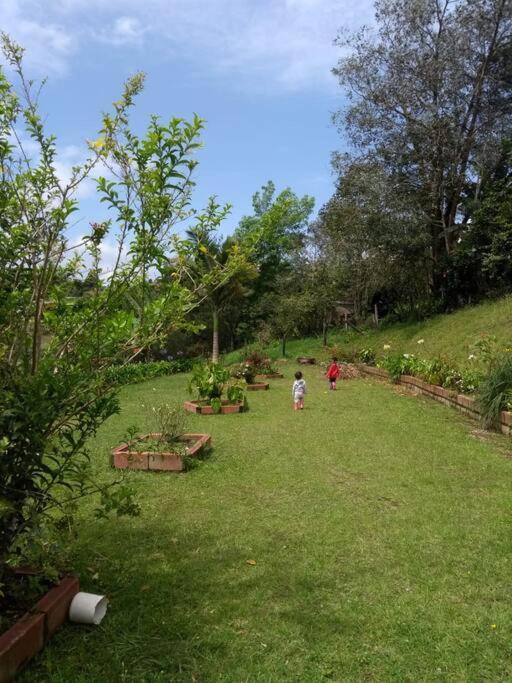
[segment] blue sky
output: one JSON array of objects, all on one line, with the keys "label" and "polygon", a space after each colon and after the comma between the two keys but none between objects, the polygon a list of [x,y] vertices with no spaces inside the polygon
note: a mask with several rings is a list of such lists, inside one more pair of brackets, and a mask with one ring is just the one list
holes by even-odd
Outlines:
[{"label": "blue sky", "polygon": [[[85,139],[94,139],[102,110],[108,109],[128,75],[142,69],[147,75],[146,88],[138,101],[132,121],[141,133],[151,112],[166,118],[175,115],[189,117],[194,111],[207,120],[196,180],[195,205],[198,209],[212,193],[234,206],[224,231],[231,232],[241,216],[251,212],[251,195],[270,178],[280,189],[288,185],[299,194],[313,194],[318,208],[331,194],[333,181],[329,163],[330,152],[344,146],[330,120],[330,113],[343,104],[342,94],[330,72],[341,53],[332,43],[339,27],[354,29],[372,21],[372,0],[93,0],[1,0],[0,27],[26,47],[26,64],[32,76],[49,76],[42,103],[49,128],[59,136],[62,171],[83,158]],[[91,193],[82,193],[82,223],[103,218]]]}]

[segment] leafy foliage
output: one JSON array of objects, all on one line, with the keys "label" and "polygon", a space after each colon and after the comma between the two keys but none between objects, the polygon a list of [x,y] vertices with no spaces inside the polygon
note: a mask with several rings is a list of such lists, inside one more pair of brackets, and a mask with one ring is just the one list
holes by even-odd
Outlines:
[{"label": "leafy foliage", "polygon": [[506,352],[499,355],[492,364],[488,374],[478,387],[478,400],[481,411],[482,421],[485,427],[495,427],[499,425],[500,419],[500,412],[503,410],[508,410],[512,408],[512,353]]},{"label": "leafy foliage", "polygon": [[220,399],[223,394],[226,385],[230,377],[230,371],[217,363],[208,362],[206,363],[196,363],[192,369],[192,375],[189,382],[189,393],[195,392],[200,400],[205,400]]},{"label": "leafy foliage", "polygon": [[140,362],[121,365],[111,365],[105,372],[106,380],[117,386],[141,382],[158,377],[168,375],[185,372],[189,372],[192,368],[193,362],[191,359],[178,359],[180,360],[166,361]]},{"label": "leafy foliage", "polygon": [[[190,122],[175,118],[163,125],[153,116],[145,134],[139,138],[130,129],[129,112],[145,80],[141,73],[129,79],[111,112],[103,115],[99,137],[88,145],[86,162],[73,168],[68,182],[62,181],[58,173],[56,137],[46,132],[44,118],[38,108],[38,85],[24,77],[22,49],[3,34],[3,53],[16,81],[11,83],[0,68],[0,315],[0,580],[7,561],[14,561],[13,554],[28,553],[31,535],[48,526],[67,522],[81,497],[95,493],[100,499],[99,513],[135,514],[138,510],[129,488],[118,479],[98,482],[89,465],[88,442],[103,422],[119,410],[113,385],[135,375],[163,371],[162,365],[148,370],[122,369],[172,329],[188,328],[187,315],[198,301],[193,287],[183,287],[176,275],[149,290],[148,273],[165,271],[174,223],[188,215],[198,137],[203,124],[197,116]],[[69,220],[78,207],[76,191],[95,169],[100,172],[96,188],[114,220],[91,224],[89,232],[78,245],[73,240]],[[108,239],[118,247],[109,276],[101,271],[101,249]],[[79,288],[85,254],[93,265]],[[105,166],[112,172],[108,180],[100,173]],[[35,151],[27,155],[26,139]]]},{"label": "leafy foliage", "polygon": [[417,377],[431,384],[437,385],[466,393],[474,393],[482,379],[482,374],[476,370],[471,368],[458,369],[442,358],[426,359],[419,358],[412,354],[405,354],[389,353],[383,359],[379,361],[378,366],[387,370],[393,382],[397,383],[402,375],[408,375]]}]

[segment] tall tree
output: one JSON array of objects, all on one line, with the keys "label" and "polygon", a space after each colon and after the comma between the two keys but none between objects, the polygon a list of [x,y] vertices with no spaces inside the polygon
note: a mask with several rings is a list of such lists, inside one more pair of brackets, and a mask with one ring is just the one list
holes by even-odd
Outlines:
[{"label": "tall tree", "polygon": [[257,275],[257,269],[249,258],[250,251],[256,244],[256,234],[250,244],[231,238],[220,240],[215,233],[231,209],[229,205],[221,207],[216,203],[215,198],[211,198],[205,211],[197,217],[196,225],[187,230],[188,241],[182,244],[180,248],[185,278],[183,282],[191,281],[195,288],[200,283],[199,294],[204,300],[210,311],[212,324],[212,362],[217,363],[219,359],[219,334],[220,316],[227,306],[237,300],[241,300],[249,294],[247,286]]},{"label": "tall tree", "polygon": [[444,266],[456,247],[460,223],[466,220],[460,209],[466,186],[477,171],[495,162],[497,145],[504,132],[510,129],[511,97],[510,65],[511,61],[512,3],[507,0],[376,0],[376,31],[364,30],[353,36],[340,35],[337,42],[343,49],[350,48],[350,55],[342,57],[334,71],[349,97],[349,106],[335,117],[359,155],[376,158],[385,165],[399,192],[414,193],[416,210],[424,217],[424,229],[428,236],[430,257],[430,286],[433,293],[439,295],[445,275]]}]

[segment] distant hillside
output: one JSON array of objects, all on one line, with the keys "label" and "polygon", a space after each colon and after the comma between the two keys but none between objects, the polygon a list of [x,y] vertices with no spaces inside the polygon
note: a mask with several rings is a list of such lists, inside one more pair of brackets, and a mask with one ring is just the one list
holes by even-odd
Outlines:
[{"label": "distant hillside", "polygon": [[[349,354],[363,347],[373,348],[378,355],[382,355],[384,344],[391,344],[391,350],[417,354],[426,357],[442,356],[458,363],[464,363],[471,352],[473,344],[484,335],[494,335],[502,346],[512,346],[512,295],[502,299],[462,309],[450,314],[440,315],[419,323],[390,325],[377,329],[366,329],[362,334],[333,330],[329,336],[329,346],[337,346],[345,353]],[[287,356],[292,358],[301,355],[310,355],[324,360],[329,352],[323,348],[321,338],[305,338],[288,341],[287,346]],[[275,359],[280,358],[280,344],[276,342],[268,348],[269,355]],[[239,359],[239,352],[235,352],[225,358],[229,363]],[[420,339],[425,340],[421,345],[417,344]]]}]

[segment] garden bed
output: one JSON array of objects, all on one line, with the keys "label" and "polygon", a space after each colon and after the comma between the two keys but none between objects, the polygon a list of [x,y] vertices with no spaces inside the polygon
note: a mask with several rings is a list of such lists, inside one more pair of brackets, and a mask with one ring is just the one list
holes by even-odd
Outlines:
[{"label": "garden bed", "polygon": [[[468,415],[476,419],[480,419],[480,410],[477,402],[475,398],[457,392],[437,385],[433,385],[413,376],[406,375],[402,375],[397,383],[405,387],[413,393],[427,396],[445,404],[451,406]],[[368,375],[381,379],[390,380],[390,375],[386,369],[361,364],[357,366],[362,373]],[[512,412],[502,411],[500,415],[500,423],[499,427],[501,432],[508,435],[512,434]]]},{"label": "garden bed", "polygon": [[284,378],[284,374],[277,372],[273,373],[264,373],[258,374],[259,377],[263,377],[265,379],[280,379]]},{"label": "garden bed", "polygon": [[268,382],[255,382],[246,385],[246,389],[249,391],[253,391],[268,390],[270,386]]},{"label": "garden bed", "polygon": [[299,364],[310,364],[312,365],[316,363],[316,359],[313,357],[299,357],[298,356],[297,361]]},{"label": "garden bed", "polygon": [[79,590],[79,580],[75,577],[64,577],[59,584],[51,588],[35,605],[33,609],[26,613],[10,628],[0,635],[0,683],[6,683],[12,681],[21,668],[46,645],[57,629],[67,620],[69,608],[72,600]]},{"label": "garden bed", "polygon": [[215,412],[212,406],[206,403],[199,401],[188,400],[184,402],[184,408],[188,411],[193,413],[206,415],[217,414],[230,414],[243,412],[244,408],[244,404],[241,402],[233,403],[226,400],[221,400],[221,407],[218,413]]},{"label": "garden bed", "polygon": [[[118,469],[127,469],[157,471],[172,471],[179,472],[185,469],[185,458],[196,458],[211,442],[211,436],[207,434],[200,434],[186,433],[180,439],[186,446],[184,453],[170,451],[164,452],[152,450],[142,451],[133,449],[133,445],[125,444],[112,449],[112,466]],[[149,434],[139,438],[141,442],[161,436],[157,434]]]}]

